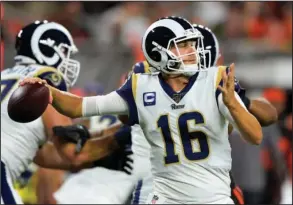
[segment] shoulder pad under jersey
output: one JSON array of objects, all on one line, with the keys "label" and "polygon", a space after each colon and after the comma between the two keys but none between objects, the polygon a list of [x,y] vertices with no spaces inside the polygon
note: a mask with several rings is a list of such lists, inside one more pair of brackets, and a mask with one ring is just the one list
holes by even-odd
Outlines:
[{"label": "shoulder pad under jersey", "polygon": [[62,74],[55,68],[51,67],[41,67],[35,71],[33,75],[33,77],[37,77],[46,80],[48,84],[60,90],[64,91],[68,91],[68,88],[65,79],[64,79]]}]

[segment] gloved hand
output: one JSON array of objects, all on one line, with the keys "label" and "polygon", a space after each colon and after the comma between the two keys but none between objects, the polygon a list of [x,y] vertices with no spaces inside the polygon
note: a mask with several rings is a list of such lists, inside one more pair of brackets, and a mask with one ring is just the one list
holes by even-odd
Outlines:
[{"label": "gloved hand", "polygon": [[120,147],[119,151],[121,156],[119,166],[119,170],[123,171],[127,174],[130,175],[132,174],[133,166],[132,168],[133,162],[133,158],[132,160],[133,153],[131,149],[132,140],[131,135],[131,127],[125,125],[121,127],[114,135],[115,138]]},{"label": "gloved hand", "polygon": [[131,135],[131,127],[127,126],[128,125],[123,125],[114,135],[115,138],[117,142],[120,147],[123,147],[127,145],[131,145],[132,144]]},{"label": "gloved hand", "polygon": [[120,170],[124,172],[129,175],[131,175],[133,170],[133,153],[131,149],[131,147],[132,146],[129,145],[125,146],[121,153],[122,155],[120,163]]},{"label": "gloved hand", "polygon": [[57,126],[53,127],[53,131],[54,135],[61,137],[64,139],[77,144],[76,147],[76,152],[80,152],[82,148],[86,142],[90,137],[90,134],[88,130],[84,125],[76,124],[77,125],[61,126]]},{"label": "gloved hand", "polygon": [[237,93],[243,102],[247,109],[249,109],[250,103],[250,99],[245,95],[246,93],[246,89],[241,87],[241,86],[238,80],[236,78],[234,79],[235,83],[235,92],[237,92]]}]

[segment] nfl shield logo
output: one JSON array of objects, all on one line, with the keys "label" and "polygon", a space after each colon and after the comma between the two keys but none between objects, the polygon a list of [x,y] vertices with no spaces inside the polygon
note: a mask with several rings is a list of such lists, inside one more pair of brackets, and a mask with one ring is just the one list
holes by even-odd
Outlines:
[{"label": "nfl shield logo", "polygon": [[159,199],[157,195],[154,195],[151,202],[152,204],[156,204],[157,200]]}]

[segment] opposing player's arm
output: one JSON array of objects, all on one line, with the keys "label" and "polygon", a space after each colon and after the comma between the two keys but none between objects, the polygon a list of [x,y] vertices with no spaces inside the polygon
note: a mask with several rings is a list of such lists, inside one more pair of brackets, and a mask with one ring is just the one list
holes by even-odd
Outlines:
[{"label": "opposing player's arm", "polygon": [[267,101],[264,98],[250,99],[246,96],[246,89],[242,88],[238,81],[235,80],[235,90],[239,95],[249,112],[255,116],[262,126],[267,126],[277,121],[278,117],[276,109]]},{"label": "opposing player's arm", "polygon": [[37,171],[37,176],[38,178],[36,186],[36,190],[37,204],[57,204],[57,202],[54,197],[54,193],[60,188],[62,184],[64,179],[65,171],[61,170],[52,169],[48,169],[40,167]]},{"label": "opposing player's arm", "polygon": [[[92,166],[92,162],[101,159],[115,151],[118,148],[127,144],[131,144],[131,131],[130,127],[126,126],[120,127],[119,130],[117,126],[113,126],[113,127],[105,131],[103,135],[97,138],[93,138],[87,141],[79,154],[75,152],[75,146],[70,143],[66,143],[66,151],[70,153],[76,153],[72,157],[69,161],[61,157],[53,143],[47,142],[37,153],[34,162],[40,166],[47,168],[55,169],[72,170],[70,171],[78,170],[84,168],[88,168]],[[68,126],[63,129],[69,129],[71,135],[80,133],[78,130],[72,131],[71,126]],[[86,127],[82,129],[87,129]],[[95,135],[91,137],[96,137]],[[62,137],[63,136],[57,136]]]},{"label": "opposing player's arm", "polygon": [[87,141],[80,153],[76,153],[75,144],[71,143],[66,143],[66,147],[65,152],[71,157],[68,159],[61,157],[58,150],[54,144],[50,143],[46,143],[37,153],[35,159],[34,157],[34,162],[38,165],[44,168],[57,169],[66,170],[70,170],[72,171],[92,167],[92,162],[96,160],[100,159],[110,154],[118,148],[119,146],[113,135],[109,136],[106,136]]},{"label": "opposing player's arm", "polygon": [[[90,167],[92,166],[89,164],[84,163],[80,164],[74,162],[74,159],[70,160],[66,160],[65,158],[61,157],[57,149],[54,145],[53,143],[47,142],[49,143],[45,143],[41,149],[39,149],[34,159],[33,162],[41,167],[49,169],[68,170],[72,171]],[[71,147],[75,147],[72,144]]]},{"label": "opposing player's arm", "polygon": [[99,132],[91,132],[91,138],[97,138],[99,137],[112,135],[116,133],[123,125],[120,123],[116,124],[115,124],[108,127],[104,129]]},{"label": "opposing player's arm", "polygon": [[230,67],[230,73],[227,68],[219,69],[218,74],[222,76],[222,78],[218,78],[220,82],[216,92],[216,96],[220,112],[222,113],[225,118],[229,120],[229,121],[234,127],[238,129],[244,139],[249,142],[253,144],[260,144],[262,140],[263,135],[262,134],[262,130],[260,125],[256,118],[250,113],[248,111],[239,96],[235,91],[234,78],[234,63]]},{"label": "opposing player's arm", "polygon": [[259,99],[254,99],[250,100],[250,104],[248,108],[249,112],[253,114],[255,116],[262,126],[268,126],[274,123],[278,120],[278,116],[277,111],[273,105],[266,100],[262,98],[257,98]]}]

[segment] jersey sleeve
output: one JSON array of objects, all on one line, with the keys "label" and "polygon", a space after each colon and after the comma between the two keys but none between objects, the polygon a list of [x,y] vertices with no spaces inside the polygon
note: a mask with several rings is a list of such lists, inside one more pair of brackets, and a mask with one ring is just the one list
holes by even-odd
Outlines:
[{"label": "jersey sleeve", "polygon": [[46,80],[48,84],[62,91],[68,91],[68,88],[66,83],[65,80],[62,75],[56,68],[50,67],[45,67],[38,69],[36,73],[34,73],[33,77],[37,77]]},{"label": "jersey sleeve", "polygon": [[129,116],[128,124],[131,125],[137,124],[139,123],[137,107],[135,100],[136,98],[137,81],[138,75],[134,73],[133,73],[118,90],[115,91],[126,101],[128,106]]},{"label": "jersey sleeve", "polygon": [[147,61],[142,61],[144,62],[139,62],[134,65],[132,69],[132,72],[135,73],[150,73],[149,64],[148,65]]}]

